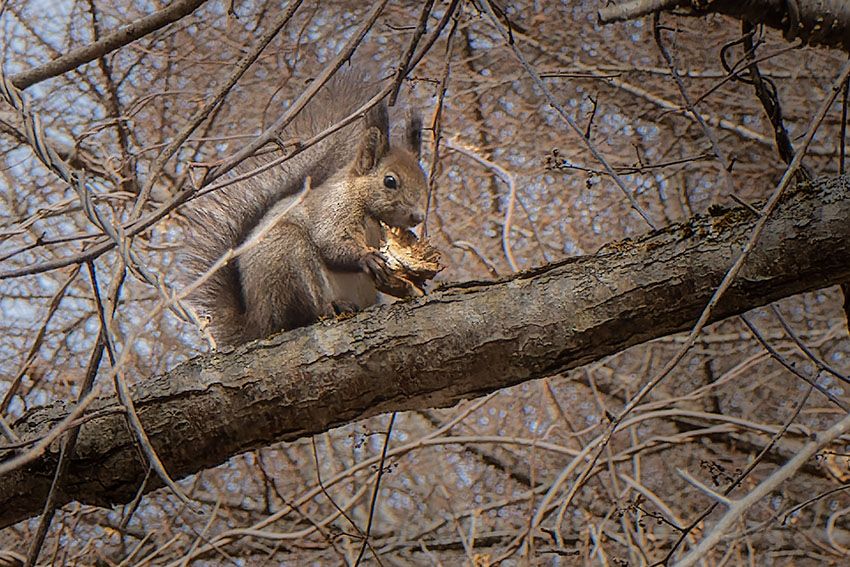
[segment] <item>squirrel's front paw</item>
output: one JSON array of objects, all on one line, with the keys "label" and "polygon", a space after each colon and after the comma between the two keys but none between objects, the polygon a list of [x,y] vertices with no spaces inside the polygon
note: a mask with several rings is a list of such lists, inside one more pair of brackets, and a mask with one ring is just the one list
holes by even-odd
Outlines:
[{"label": "squirrel's front paw", "polygon": [[368,273],[378,282],[382,284],[387,282],[390,275],[390,270],[385,259],[378,250],[371,249],[361,257],[360,264],[364,272]]}]

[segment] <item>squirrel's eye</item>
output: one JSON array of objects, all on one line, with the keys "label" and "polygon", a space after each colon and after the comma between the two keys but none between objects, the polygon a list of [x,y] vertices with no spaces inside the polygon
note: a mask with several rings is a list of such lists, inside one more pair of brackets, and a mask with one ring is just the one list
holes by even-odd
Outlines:
[{"label": "squirrel's eye", "polygon": [[398,186],[398,181],[394,176],[390,175],[386,175],[383,180],[385,187],[392,189],[396,189]]}]

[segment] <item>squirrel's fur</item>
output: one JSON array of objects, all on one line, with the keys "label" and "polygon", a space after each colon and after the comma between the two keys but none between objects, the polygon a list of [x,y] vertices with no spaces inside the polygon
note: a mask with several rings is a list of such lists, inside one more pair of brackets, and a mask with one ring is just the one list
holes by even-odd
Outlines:
[{"label": "squirrel's fur", "polygon": [[[188,223],[183,257],[188,278],[197,278],[227,252],[248,241],[253,243],[241,254],[222,267],[189,296],[189,300],[202,316],[209,317],[211,333],[219,345],[234,345],[279,331],[311,324],[319,318],[372,305],[378,300],[374,280],[386,277],[386,264],[377,250],[381,242],[378,220],[392,227],[409,228],[424,221],[428,184],[419,163],[420,121],[409,119],[403,143],[390,147],[388,111],[383,102],[359,119],[278,166],[198,199],[187,213]],[[347,117],[373,95],[360,74],[339,72],[302,111],[285,133],[305,140]],[[294,196],[307,184],[307,193],[299,200]],[[247,167],[256,167],[264,158],[255,158]]]}]

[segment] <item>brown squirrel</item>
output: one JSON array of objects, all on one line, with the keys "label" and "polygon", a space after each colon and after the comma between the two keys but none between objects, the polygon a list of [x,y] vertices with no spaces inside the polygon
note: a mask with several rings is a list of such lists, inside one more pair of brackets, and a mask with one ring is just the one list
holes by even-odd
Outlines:
[{"label": "brown squirrel", "polygon": [[[356,121],[279,165],[198,199],[186,215],[189,221],[183,256],[188,278],[197,278],[228,251],[250,241],[246,251],[224,265],[187,298],[191,304],[210,320],[210,329],[217,345],[233,345],[312,323],[322,318],[360,309],[377,302],[376,282],[386,281],[387,265],[379,251],[381,232],[379,222],[404,230],[424,221],[427,198],[427,179],[419,164],[421,121],[413,117],[406,121],[404,141],[391,148],[388,111],[383,101]],[[335,75],[296,118],[286,132],[304,140],[337,123],[372,97],[360,73],[348,72]],[[292,196],[307,185],[307,192],[299,201]],[[255,158],[247,167],[253,167],[269,158]]]}]

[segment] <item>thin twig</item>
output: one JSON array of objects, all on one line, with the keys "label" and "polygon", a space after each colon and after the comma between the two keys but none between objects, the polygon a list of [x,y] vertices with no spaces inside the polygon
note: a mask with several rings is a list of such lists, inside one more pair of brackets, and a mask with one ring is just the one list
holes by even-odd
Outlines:
[{"label": "thin twig", "polygon": [[[260,148],[278,136],[281,132],[306,105],[313,97],[330,79],[335,72],[350,59],[361,42],[377,20],[389,0],[378,0],[373,4],[371,9],[363,19],[362,23],[342,48],[309,85],[292,103],[285,113],[280,117],[260,135],[244,147],[207,172],[202,182],[204,185],[226,173],[247,157],[252,155]],[[374,97],[369,101],[374,106],[383,97],[383,93],[380,97]]]},{"label": "thin twig", "polygon": [[775,304],[771,304],[771,308],[784,330],[792,340],[800,349],[820,370],[825,371],[846,383],[850,383],[850,378],[825,362],[822,358],[818,356],[808,348],[791,328],[785,319],[779,311]]},{"label": "thin twig", "polygon": [[[42,346],[49,324],[57,310],[61,301],[64,297],[69,286],[76,278],[81,267],[77,265],[72,269],[70,274],[54,293],[46,313],[42,319],[42,323],[36,335],[24,360],[15,376],[11,381],[5,394],[0,404],[0,414],[4,414],[17,393],[24,376],[29,372]],[[13,437],[9,440],[16,441]]]},{"label": "thin twig", "polygon": [[389,96],[388,105],[393,107],[396,102],[402,82],[408,73],[413,70],[410,63],[417,45],[427,29],[427,21],[433,7],[434,0],[426,0],[421,12],[417,26],[412,36],[404,53],[400,59],[396,69],[396,76],[393,82],[394,86]]},{"label": "thin twig", "polygon": [[147,181],[143,187],[134,206],[132,214],[133,220],[139,216],[161,171],[165,164],[196,129],[214,110],[218,108],[226,96],[251,65],[278,34],[289,21],[301,4],[303,0],[294,0],[288,4],[287,8],[272,25],[269,30],[257,39],[252,49],[244,55],[235,63],[234,68],[230,75],[218,90],[211,96],[206,104],[197,110],[184,126],[181,131],[177,133],[160,153],[150,168]]},{"label": "thin twig", "polygon": [[846,412],[850,411],[847,406],[830,393],[822,386],[817,384],[816,380],[806,375],[796,368],[776,351],[763,337],[744,314],[740,317],[753,334],[756,339],[770,354],[772,358],[793,374],[806,382],[839,408]]},{"label": "thin twig", "polygon": [[[387,456],[394,423],[397,416],[397,412],[392,412],[388,426],[378,465],[378,469],[369,509],[367,526],[365,531],[363,544],[355,562],[355,567],[360,565],[363,556],[367,545],[371,548],[369,540],[374,519],[378,496],[380,488],[380,482],[385,471]],[[382,565],[379,556],[375,553],[375,559]]]},{"label": "thin twig", "polygon": [[[811,384],[802,395],[794,410],[758,454],[748,465],[729,485],[721,494],[728,496],[737,487],[741,484],[772,449],[782,436],[784,436],[803,409],[813,389]],[[681,533],[678,540],[674,542],[664,559],[652,565],[651,567],[658,567],[662,565],[667,565],[686,537],[693,539],[692,533],[715,509],[720,503],[715,501],[693,520]]]},{"label": "thin twig", "polygon": [[584,132],[575,121],[555,99],[553,95],[539,76],[519,50],[516,44],[509,36],[493,11],[490,0],[485,0],[482,4],[493,24],[504,40],[508,44],[523,67],[543,94],[550,105],[559,113],[569,126],[595,158],[602,164],[609,176],[613,179],[633,208],[653,230],[657,228],[645,211],[640,207],[631,191],[627,189],[623,181],[592,142],[584,136]]},{"label": "thin twig", "polygon": [[660,13],[656,12],[653,16],[653,35],[655,42],[673,77],[684,102],[686,110],[691,114],[698,123],[711,146],[714,154],[720,163],[723,176],[727,191],[730,195],[735,193],[735,186],[731,174],[731,166],[716,137],[709,126],[690,99],[683,81],[678,72],[672,58],[664,45],[661,36]]},{"label": "thin twig", "polygon": [[701,560],[724,536],[729,528],[740,521],[741,517],[755,504],[770,494],[784,482],[789,479],[804,465],[821,450],[839,437],[850,431],[850,414],[846,416],[802,447],[797,454],[784,465],[769,476],[743,497],[730,505],[727,511],[707,533],[695,548],[672,567],[691,567]]},{"label": "thin twig", "polygon": [[509,191],[507,199],[508,203],[504,218],[502,230],[502,245],[505,256],[512,271],[517,272],[518,268],[513,255],[510,240],[510,232],[512,228],[513,218],[517,196],[517,184],[514,174],[495,163],[482,157],[463,145],[455,138],[445,141],[445,146],[471,159],[495,172],[508,186]]},{"label": "thin twig", "polygon": [[[850,60],[847,61],[834,82],[830,93],[822,102],[815,114],[799,147],[772,195],[762,209],[761,214],[753,229],[748,242],[713,294],[685,341],[673,357],[652,380],[646,383],[611,422],[604,435],[594,447],[589,446],[585,448],[585,453],[593,452],[586,467],[576,480],[564,501],[570,502],[579,488],[593,471],[602,452],[610,440],[623,418],[633,411],[650,392],[671,373],[693,345],[714,311],[718,303],[735,279],[754,248],[771,214],[779,204],[781,198],[794,176],[817,130],[848,77],[850,77]],[[534,520],[538,526],[545,514],[545,510],[541,504]],[[562,483],[566,477],[566,469],[559,478]]]},{"label": "thin twig", "polygon": [[44,80],[61,74],[88,63],[184,17],[206,2],[206,0],[178,0],[169,4],[161,10],[130,23],[105,36],[101,40],[70,52],[55,59],[46,64],[21,73],[12,77],[13,84],[20,89],[24,89]]}]

